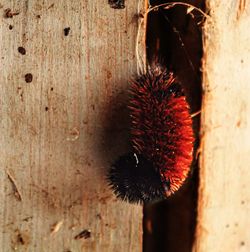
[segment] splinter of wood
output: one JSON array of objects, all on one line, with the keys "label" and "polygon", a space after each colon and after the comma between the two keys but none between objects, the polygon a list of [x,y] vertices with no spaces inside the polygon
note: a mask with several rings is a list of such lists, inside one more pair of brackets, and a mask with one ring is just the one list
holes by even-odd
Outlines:
[{"label": "splinter of wood", "polygon": [[8,177],[12,185],[15,197],[20,201],[22,201],[22,197],[20,191],[18,189],[16,182],[14,178],[10,173],[9,171],[6,171]]}]

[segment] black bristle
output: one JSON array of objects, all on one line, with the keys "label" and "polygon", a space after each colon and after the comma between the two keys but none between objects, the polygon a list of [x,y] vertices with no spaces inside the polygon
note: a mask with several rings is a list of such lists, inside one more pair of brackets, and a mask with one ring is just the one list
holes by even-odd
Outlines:
[{"label": "black bristle", "polygon": [[179,97],[184,96],[184,92],[182,86],[177,82],[176,82],[172,84],[168,91],[170,94],[174,95],[175,98]]},{"label": "black bristle", "polygon": [[113,164],[108,175],[108,178],[110,185],[118,197],[126,201],[140,203],[145,203],[163,199],[165,198],[165,192],[164,188],[162,184],[160,175],[153,166],[153,164],[140,154],[130,153],[121,157]]}]

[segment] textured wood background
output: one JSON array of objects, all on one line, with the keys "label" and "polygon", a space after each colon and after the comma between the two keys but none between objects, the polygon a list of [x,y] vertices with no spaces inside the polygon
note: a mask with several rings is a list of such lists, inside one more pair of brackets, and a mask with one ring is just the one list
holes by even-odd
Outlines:
[{"label": "textured wood background", "polygon": [[249,166],[250,160],[250,112],[249,99],[250,87],[249,83],[250,79],[250,35],[249,31],[250,17],[250,0],[208,0],[207,5],[211,17],[206,23],[204,30],[204,54],[203,66],[204,88],[202,122],[202,147],[199,196],[198,219],[197,237],[194,250],[201,252],[214,251],[218,252],[233,251],[250,251],[250,192],[249,188],[250,174]]},{"label": "textured wood background", "polygon": [[[105,174],[113,159],[128,149],[126,106],[126,92],[128,81],[137,70],[136,43],[138,28],[138,1],[127,1],[125,9],[112,9],[106,0],[2,0],[0,5],[1,63],[0,86],[1,90],[0,107],[0,143],[1,149],[0,168],[0,251],[78,251],[110,251],[115,252],[131,251],[136,252],[142,249],[142,208],[117,201],[109,189],[105,180]],[[74,239],[75,235],[86,229],[91,231],[91,236],[86,239]],[[64,29],[70,27],[69,34],[65,34]],[[32,74],[33,80],[28,75],[25,80],[25,74]],[[27,51],[23,56],[24,50],[17,47],[22,47]],[[20,195],[15,190],[15,184]]]}]

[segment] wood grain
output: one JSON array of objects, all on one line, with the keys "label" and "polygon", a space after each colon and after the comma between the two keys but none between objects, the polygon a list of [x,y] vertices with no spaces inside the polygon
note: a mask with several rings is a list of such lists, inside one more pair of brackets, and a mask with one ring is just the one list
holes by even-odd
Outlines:
[{"label": "wood grain", "polygon": [[[131,251],[136,252],[142,250],[142,207],[118,201],[108,187],[105,177],[108,168],[113,160],[128,149],[128,121],[126,107],[127,97],[126,92],[128,81],[137,70],[136,46],[139,20],[137,1],[126,1],[126,8],[119,10],[112,9],[106,0],[60,0],[56,1],[46,0],[3,0],[0,7],[1,19],[0,32],[1,36],[0,81],[1,94],[0,103],[0,144],[1,148],[0,167],[0,251],[91,251]],[[21,201],[16,198],[8,173],[11,175],[21,196]],[[5,13],[8,8],[20,14],[7,18]],[[80,239],[77,235],[85,230],[92,232]],[[26,54],[18,53],[18,47],[25,48]],[[26,74],[32,74],[31,82],[24,79]]]},{"label": "wood grain", "polygon": [[204,252],[211,251],[221,252],[228,251],[250,251],[250,237],[249,233],[250,221],[250,198],[249,181],[250,173],[249,169],[250,157],[250,110],[249,101],[250,59],[249,55],[250,47],[250,35],[249,31],[250,15],[250,5],[249,1],[208,0],[207,4],[211,18],[207,20],[204,30],[204,54],[203,67],[204,89],[202,119],[202,146],[199,198],[197,235],[194,251]]}]

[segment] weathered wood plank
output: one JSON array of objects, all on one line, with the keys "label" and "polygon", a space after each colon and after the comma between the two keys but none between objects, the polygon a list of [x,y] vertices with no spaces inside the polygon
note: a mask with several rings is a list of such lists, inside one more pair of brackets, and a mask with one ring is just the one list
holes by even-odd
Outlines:
[{"label": "weathered wood plank", "polygon": [[250,114],[249,97],[250,87],[249,83],[250,77],[250,59],[249,55],[250,47],[249,18],[250,6],[249,1],[208,0],[207,4],[211,18],[207,20],[204,30],[204,57],[203,64],[204,90],[202,120],[202,147],[199,198],[197,237],[194,250],[201,252],[214,251],[218,252],[231,251],[250,251],[250,237],[249,233],[250,221],[250,200],[249,179],[250,173],[249,169],[250,157]]},{"label": "weathered wood plank", "polygon": [[[141,251],[142,243],[142,211],[140,206],[134,206],[116,200],[109,189],[105,180],[105,174],[113,159],[128,149],[126,109],[126,91],[129,78],[137,72],[136,45],[138,26],[138,1],[127,1],[125,9],[117,10],[111,8],[107,0],[72,0],[44,1],[30,0],[16,1],[2,0],[1,5],[1,43],[1,71],[0,80],[1,96],[0,117],[1,123],[0,144],[1,148],[0,169],[0,237],[1,251],[61,251]],[[13,192],[13,184],[8,177],[7,172],[11,174],[22,197],[21,201],[16,198]],[[75,240],[75,236],[85,229],[91,230],[91,238]],[[19,14],[7,19],[5,14],[7,8]],[[29,73],[33,75],[32,81],[27,83],[24,76]],[[26,49],[25,56],[18,52],[18,46]]]}]

